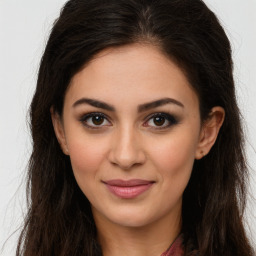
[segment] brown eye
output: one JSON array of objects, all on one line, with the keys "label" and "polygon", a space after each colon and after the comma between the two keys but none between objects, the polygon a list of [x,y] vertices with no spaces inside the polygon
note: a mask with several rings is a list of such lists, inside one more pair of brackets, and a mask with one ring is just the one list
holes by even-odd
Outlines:
[{"label": "brown eye", "polygon": [[166,120],[166,118],[161,116],[156,116],[158,117],[154,117],[153,120],[154,124],[157,126],[163,126]]},{"label": "brown eye", "polygon": [[106,116],[102,113],[89,113],[82,117],[80,120],[82,123],[84,125],[89,128],[95,128],[95,129],[107,126],[111,126],[111,124],[108,120]]},{"label": "brown eye", "polygon": [[93,116],[91,120],[93,124],[97,126],[102,124],[104,121],[104,117],[100,116]]},{"label": "brown eye", "polygon": [[156,113],[152,115],[148,118],[148,120],[142,125],[144,126],[156,129],[164,129],[169,127],[178,123],[177,119],[174,116],[167,113]]}]

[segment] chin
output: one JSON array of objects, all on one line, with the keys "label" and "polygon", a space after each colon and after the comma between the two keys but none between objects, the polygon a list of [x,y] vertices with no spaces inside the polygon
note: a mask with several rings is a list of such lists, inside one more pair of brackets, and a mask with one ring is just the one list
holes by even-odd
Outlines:
[{"label": "chin", "polygon": [[132,216],[128,218],[125,217],[123,218],[118,217],[118,218],[112,220],[114,223],[120,226],[130,228],[137,228],[144,227],[148,225],[153,221],[144,217],[146,216]]},{"label": "chin", "polygon": [[113,214],[109,213],[107,217],[111,222],[116,224],[120,226],[127,227],[135,228],[144,227],[150,224],[155,221],[159,218],[162,218],[158,214],[154,214],[152,213],[149,215],[147,210],[139,209],[141,210],[129,209],[126,208],[121,210],[122,211],[117,211]]}]

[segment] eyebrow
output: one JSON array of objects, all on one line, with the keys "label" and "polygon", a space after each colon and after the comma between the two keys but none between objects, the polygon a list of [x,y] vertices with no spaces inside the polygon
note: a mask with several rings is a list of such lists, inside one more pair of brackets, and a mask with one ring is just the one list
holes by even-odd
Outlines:
[{"label": "eyebrow", "polygon": [[76,107],[80,105],[87,104],[92,106],[98,108],[104,109],[110,111],[115,111],[115,108],[112,106],[104,102],[93,99],[86,98],[82,98],[80,99],[73,104],[73,107]]},{"label": "eyebrow", "polygon": [[[146,103],[138,106],[138,108],[137,108],[139,113],[142,112],[161,106],[168,104],[174,104],[180,107],[184,107],[184,105],[180,102],[174,99],[170,98],[164,98],[162,99],[161,99]],[[80,105],[87,104],[92,106],[98,108],[104,109],[109,111],[114,112],[115,110],[114,106],[111,105],[102,101],[97,100],[93,99],[86,98],[82,98],[78,100],[73,104],[73,107],[76,107]]]},{"label": "eyebrow", "polygon": [[154,108],[168,104],[174,104],[180,107],[184,108],[184,105],[180,102],[174,99],[170,98],[165,98],[161,99],[151,102],[143,104],[138,106],[138,112],[141,112],[146,111],[150,109]]}]

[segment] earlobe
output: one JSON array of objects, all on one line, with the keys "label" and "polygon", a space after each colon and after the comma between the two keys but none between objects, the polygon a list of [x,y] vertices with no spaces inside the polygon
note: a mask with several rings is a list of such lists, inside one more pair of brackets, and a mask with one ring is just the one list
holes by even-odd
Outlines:
[{"label": "earlobe", "polygon": [[206,121],[203,123],[200,134],[198,145],[195,156],[195,159],[199,159],[198,160],[202,158],[209,153],[217,138],[220,129],[224,121],[225,116],[225,112],[223,108],[218,106],[213,108],[212,108],[211,112],[208,117]]},{"label": "earlobe", "polygon": [[52,122],[55,134],[57,139],[64,154],[69,155],[68,147],[67,146],[65,134],[61,118],[58,113],[55,112],[53,107],[50,108]]}]

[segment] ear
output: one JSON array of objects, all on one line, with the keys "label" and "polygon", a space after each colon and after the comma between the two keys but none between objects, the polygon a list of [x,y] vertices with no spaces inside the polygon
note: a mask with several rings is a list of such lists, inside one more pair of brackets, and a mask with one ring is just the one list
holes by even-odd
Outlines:
[{"label": "ear", "polygon": [[196,152],[195,159],[200,159],[209,153],[217,138],[220,129],[224,121],[225,116],[225,112],[223,108],[218,106],[217,106],[213,108],[212,107],[211,113],[210,113],[208,118],[204,122],[201,129],[198,145]]},{"label": "ear", "polygon": [[68,147],[67,144],[64,130],[63,123],[59,114],[56,111],[55,112],[53,107],[52,106],[50,110],[51,114],[51,117],[56,137],[64,154],[69,155]]}]

